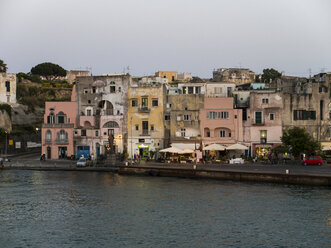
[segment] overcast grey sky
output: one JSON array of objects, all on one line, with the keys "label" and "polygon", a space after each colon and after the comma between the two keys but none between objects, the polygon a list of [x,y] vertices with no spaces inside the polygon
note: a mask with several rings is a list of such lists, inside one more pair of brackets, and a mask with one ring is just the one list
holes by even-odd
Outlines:
[{"label": "overcast grey sky", "polygon": [[323,70],[331,72],[331,0],[325,0],[118,0],[0,0],[0,56],[7,64],[10,72],[27,72],[35,65],[42,62],[54,62],[69,70],[91,67],[94,75],[105,73],[122,72],[125,67],[130,66],[130,74],[138,76],[152,74],[158,70],[173,70],[191,72],[195,75],[208,78],[212,76],[212,69],[223,67],[240,67],[249,68],[258,73],[264,68],[272,67],[291,75],[308,76],[310,67],[313,74]]}]

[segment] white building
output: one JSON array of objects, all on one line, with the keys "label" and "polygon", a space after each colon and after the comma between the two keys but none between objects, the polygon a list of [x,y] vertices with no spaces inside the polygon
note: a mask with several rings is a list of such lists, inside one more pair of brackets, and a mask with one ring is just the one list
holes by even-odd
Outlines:
[{"label": "white building", "polygon": [[16,103],[16,74],[8,73],[0,73],[0,102],[4,103],[8,103],[10,104],[12,103]]}]

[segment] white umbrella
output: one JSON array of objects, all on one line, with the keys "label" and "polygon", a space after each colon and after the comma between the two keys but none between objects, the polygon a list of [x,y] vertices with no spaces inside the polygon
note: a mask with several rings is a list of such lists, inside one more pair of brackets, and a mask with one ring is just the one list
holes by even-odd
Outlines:
[{"label": "white umbrella", "polygon": [[323,146],[322,149],[322,151],[327,151],[331,150],[331,147],[329,146]]},{"label": "white umbrella", "polygon": [[232,145],[228,147],[226,147],[226,150],[246,150],[249,148],[245,146],[238,143],[233,145]]},{"label": "white umbrella", "polygon": [[178,153],[181,154],[194,153],[194,150],[190,149],[185,149],[180,152]]},{"label": "white umbrella", "polygon": [[183,151],[184,150],[179,149],[175,147],[168,147],[170,148],[163,149],[158,152],[164,152],[175,153],[179,153]]},{"label": "white umbrella", "polygon": [[203,148],[203,150],[207,150],[220,151],[224,151],[225,149],[225,147],[219,144],[213,144],[211,145],[210,145],[206,147]]}]

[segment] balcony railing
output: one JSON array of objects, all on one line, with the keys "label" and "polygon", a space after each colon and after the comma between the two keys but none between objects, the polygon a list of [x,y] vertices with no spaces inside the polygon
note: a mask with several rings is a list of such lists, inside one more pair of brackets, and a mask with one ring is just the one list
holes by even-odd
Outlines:
[{"label": "balcony railing", "polygon": [[150,108],[141,106],[138,108],[138,112],[150,113],[148,112],[150,112]]},{"label": "balcony railing", "polygon": [[52,140],[50,139],[45,139],[45,144],[52,144]]},{"label": "balcony railing", "polygon": [[42,128],[73,128],[74,126],[74,124],[72,123],[60,124],[50,123],[46,123],[42,125]]},{"label": "balcony railing", "polygon": [[58,144],[69,144],[69,143],[68,139],[56,139],[55,143]]},{"label": "balcony railing", "polygon": [[144,136],[149,136],[150,134],[149,130],[142,130],[141,134],[139,135]]}]

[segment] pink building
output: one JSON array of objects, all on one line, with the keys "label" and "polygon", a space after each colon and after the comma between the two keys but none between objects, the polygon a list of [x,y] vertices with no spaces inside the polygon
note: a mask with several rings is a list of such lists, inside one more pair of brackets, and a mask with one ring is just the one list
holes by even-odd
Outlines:
[{"label": "pink building", "polygon": [[46,102],[45,105],[44,123],[42,126],[42,154],[45,154],[46,159],[55,159],[66,158],[74,155],[74,130],[77,126],[76,120],[77,112],[77,105],[75,97],[75,85],[72,91],[71,102]]},{"label": "pink building", "polygon": [[253,156],[257,155],[262,157],[266,157],[266,156],[271,149],[281,144],[282,128],[282,113],[283,103],[282,98],[280,93],[272,90],[256,90],[250,92],[250,108],[247,113],[248,117],[247,124],[245,128],[249,128],[251,147]]},{"label": "pink building", "polygon": [[234,109],[234,101],[232,97],[205,97],[204,102],[204,108],[200,110],[200,124],[202,139],[204,146],[209,144],[216,143],[224,145],[229,145],[244,141],[243,140],[242,109]]}]

